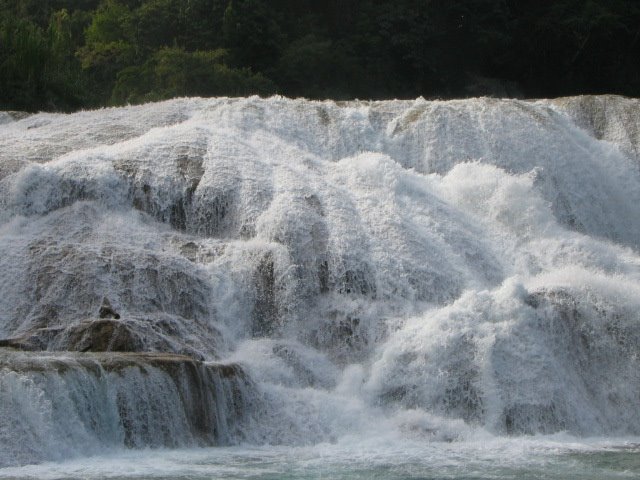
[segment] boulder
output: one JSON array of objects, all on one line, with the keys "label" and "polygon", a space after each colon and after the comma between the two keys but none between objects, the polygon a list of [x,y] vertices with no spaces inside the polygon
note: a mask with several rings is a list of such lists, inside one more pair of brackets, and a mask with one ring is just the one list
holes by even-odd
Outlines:
[{"label": "boulder", "polygon": [[87,320],[86,321],[68,328],[56,339],[58,344],[61,344],[67,350],[83,352],[139,352],[144,350],[144,343],[142,338],[127,323],[114,319]]}]

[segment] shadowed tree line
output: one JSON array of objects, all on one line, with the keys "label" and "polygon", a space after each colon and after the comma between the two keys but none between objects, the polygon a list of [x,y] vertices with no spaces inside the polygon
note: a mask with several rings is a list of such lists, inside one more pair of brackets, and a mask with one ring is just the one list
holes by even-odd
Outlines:
[{"label": "shadowed tree line", "polygon": [[549,97],[585,93],[615,93],[640,97],[640,2],[634,0],[405,0],[388,1],[360,0],[0,0],[0,109],[71,110],[79,108],[142,102],[181,96],[272,94],[318,98],[409,98],[417,96],[447,98],[483,95],[533,97]]}]

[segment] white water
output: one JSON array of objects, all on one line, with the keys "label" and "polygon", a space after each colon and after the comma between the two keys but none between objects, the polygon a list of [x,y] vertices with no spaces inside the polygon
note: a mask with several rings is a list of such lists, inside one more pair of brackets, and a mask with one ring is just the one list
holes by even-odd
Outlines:
[{"label": "white water", "polygon": [[[39,329],[67,328],[96,315],[104,296],[138,334],[145,350],[174,352],[241,364],[253,384],[245,418],[228,442],[293,446],[332,442],[356,444],[370,438],[443,445],[474,442],[478,435],[499,439],[506,435],[567,433],[576,436],[640,436],[640,178],[638,101],[614,97],[580,98],[532,102],[481,99],[446,102],[406,101],[333,103],[281,99],[185,99],[143,106],[64,115],[41,114],[0,125],[0,337],[17,337]],[[2,409],[0,432],[20,464],[93,452],[81,436],[68,435],[69,449],[54,442],[60,418],[84,416],[82,402],[57,403],[58,390],[45,388],[35,395],[24,389],[19,408]],[[28,385],[36,374],[3,369],[0,382]],[[125,444],[118,436],[93,435],[99,449]],[[65,350],[64,334],[46,343],[49,350]],[[186,431],[164,446],[189,445]],[[16,427],[28,417],[30,435]],[[17,463],[5,453],[0,465]]]},{"label": "white water", "polygon": [[310,479],[363,480],[377,479],[428,480],[461,479],[469,480],[506,479],[539,480],[595,480],[636,479],[640,470],[640,458],[638,446],[620,439],[613,442],[602,440],[579,441],[569,438],[486,439],[449,443],[402,442],[383,445],[376,441],[342,442],[335,444],[320,444],[310,447],[255,446],[194,449],[131,451],[39,465],[0,469],[0,478],[51,480],[74,478],[86,480],[163,479],[185,478],[191,480],[223,479],[228,480],[252,479],[269,480]]}]

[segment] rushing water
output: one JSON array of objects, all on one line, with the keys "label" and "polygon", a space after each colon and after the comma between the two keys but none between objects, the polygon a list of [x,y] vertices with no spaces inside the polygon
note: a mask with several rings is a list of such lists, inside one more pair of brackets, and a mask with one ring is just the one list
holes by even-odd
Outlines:
[{"label": "rushing water", "polygon": [[639,474],[634,440],[640,433],[640,108],[637,100],[606,96],[534,101],[475,99],[460,101],[316,102],[282,99],[179,99],[156,104],[62,115],[0,116],[0,344],[33,351],[27,353],[0,346],[0,476],[70,478],[474,478],[629,478]]},{"label": "rushing water", "polygon": [[419,479],[423,480],[456,479],[582,480],[636,479],[640,474],[640,446],[626,441],[582,441],[566,438],[519,440],[487,439],[461,443],[435,444],[396,442],[389,444],[373,443],[322,445],[295,448],[273,447],[223,447],[194,450],[167,450],[140,452],[136,451],[26,467],[0,469],[0,478],[53,480],[58,479],[117,479],[140,480],[144,479],[237,480],[245,479],[278,480],[294,479],[299,480],[333,479],[337,480],[368,479],[400,480]]}]

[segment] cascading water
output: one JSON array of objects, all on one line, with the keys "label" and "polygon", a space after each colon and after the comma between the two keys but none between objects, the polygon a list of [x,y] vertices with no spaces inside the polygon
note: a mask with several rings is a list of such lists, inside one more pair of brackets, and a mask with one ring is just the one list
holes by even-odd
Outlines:
[{"label": "cascading water", "polygon": [[535,101],[480,99],[457,101],[316,102],[284,99],[180,99],[156,104],[62,115],[0,116],[0,339],[0,439],[0,466],[39,462],[123,447],[231,444],[310,445],[348,437],[407,436],[419,442],[461,441],[479,434],[496,436],[567,432],[576,436],[640,434],[640,101],[608,96]]},{"label": "cascading water", "polygon": [[0,453],[3,459],[18,463],[30,463],[45,459],[57,459],[80,454],[91,454],[125,445],[129,447],[201,445],[229,441],[238,434],[229,420],[237,420],[244,408],[242,387],[248,382],[241,378],[239,382],[228,382],[229,377],[242,376],[237,367],[199,364],[176,355],[156,354],[105,354],[88,356],[76,354],[0,352],[0,386],[0,418],[3,422],[0,439]]}]

